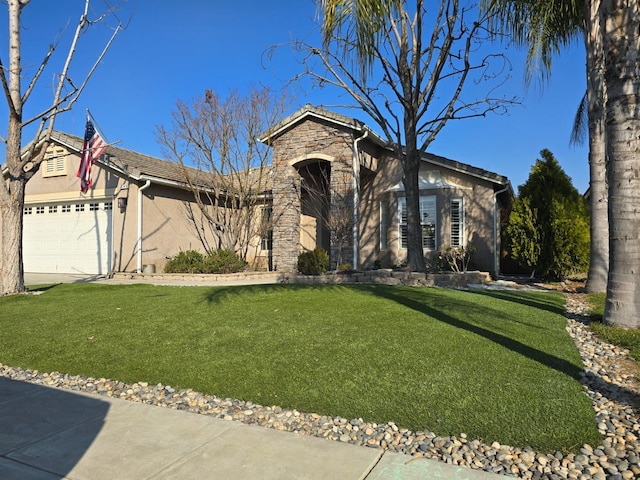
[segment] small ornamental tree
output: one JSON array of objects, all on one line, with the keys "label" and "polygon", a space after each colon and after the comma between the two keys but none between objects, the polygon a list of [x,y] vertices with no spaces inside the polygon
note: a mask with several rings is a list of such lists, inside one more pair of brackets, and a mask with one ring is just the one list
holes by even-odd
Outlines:
[{"label": "small ornamental tree", "polygon": [[527,182],[519,187],[519,194],[509,218],[505,229],[508,245],[511,255],[521,266],[531,268],[534,272],[547,279],[564,279],[574,273],[587,270],[589,259],[589,215],[586,202],[576,189],[551,152],[546,149],[541,151],[542,160],[536,160]]},{"label": "small ornamental tree", "polygon": [[535,269],[538,264],[540,256],[540,236],[537,221],[537,211],[532,211],[529,198],[523,197],[518,197],[515,201],[507,223],[505,227],[505,232],[510,253],[520,266],[531,269],[535,274]]}]

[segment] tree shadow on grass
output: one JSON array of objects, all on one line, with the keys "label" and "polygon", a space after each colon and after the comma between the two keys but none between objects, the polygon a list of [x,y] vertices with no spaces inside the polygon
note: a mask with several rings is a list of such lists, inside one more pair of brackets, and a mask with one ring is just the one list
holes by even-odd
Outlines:
[{"label": "tree shadow on grass", "polygon": [[221,303],[227,299],[239,295],[250,294],[256,294],[290,292],[294,292],[304,290],[308,291],[318,289],[335,289],[343,287],[342,285],[318,285],[296,284],[262,284],[258,285],[228,286],[213,287],[207,290],[204,296],[205,300],[210,303]]},{"label": "tree shadow on grass", "polygon": [[[556,304],[552,301],[548,300],[549,297],[545,296],[537,296],[537,298],[532,297],[529,293],[515,290],[508,291],[504,290],[474,290],[469,292],[476,295],[481,295],[508,301],[521,305],[525,305],[560,315],[564,315],[564,308],[560,305]],[[556,293],[556,291],[547,291],[544,293]]]},{"label": "tree shadow on grass", "polygon": [[[540,363],[572,377],[578,379],[581,369],[574,364],[564,359],[532,347],[507,336],[455,317],[447,313],[445,304],[438,308],[424,302],[425,294],[425,289],[401,289],[387,286],[373,285],[315,285],[293,284],[282,285],[272,284],[268,285],[233,286],[217,287],[207,290],[204,298],[211,303],[219,303],[237,295],[263,294],[267,292],[280,292],[287,291],[293,294],[297,291],[319,289],[342,289],[346,288],[363,292],[392,301],[455,327],[471,332]],[[542,301],[537,302],[528,297],[519,302],[520,296],[494,295],[495,291],[487,295],[497,298],[527,304],[536,308],[540,308],[560,314],[563,312],[558,307]],[[479,308],[471,305],[470,308]]]},{"label": "tree shadow on grass", "polygon": [[[584,386],[610,400],[630,405],[637,410],[640,403],[640,397],[636,392],[616,384],[590,372],[585,373],[583,369],[564,359],[532,347],[513,339],[482,327],[451,316],[442,310],[429,305],[422,301],[423,291],[418,290],[412,291],[393,289],[386,289],[375,286],[371,288],[376,294],[453,326],[477,334],[510,350],[525,356],[545,366],[552,368],[577,380]],[[522,293],[514,292],[493,291],[481,293],[496,298],[526,305],[542,309],[565,316],[565,311],[542,301],[537,301]],[[412,298],[413,295],[420,296],[420,299]]]},{"label": "tree shadow on grass", "polygon": [[483,327],[457,318],[440,309],[428,304],[420,299],[414,298],[416,296],[424,296],[424,290],[412,290],[382,288],[378,286],[372,286],[371,291],[376,295],[390,300],[452,326],[475,334],[548,367],[579,380],[582,369],[576,365],[564,359],[532,347],[514,339]]},{"label": "tree shadow on grass", "polygon": [[[640,399],[635,392],[613,384],[599,377],[589,374],[585,376],[582,367],[560,357],[525,344],[510,337],[453,316],[446,312],[448,302],[441,302],[437,306],[424,302],[430,297],[424,288],[402,288],[381,285],[345,284],[339,285],[269,284],[267,285],[233,286],[217,287],[207,290],[205,297],[208,302],[219,303],[236,295],[290,292],[294,294],[300,291],[335,289],[340,290],[347,289],[387,299],[452,326],[473,333],[512,351],[577,380],[589,388],[612,400],[621,400],[620,395],[636,407],[640,404]],[[498,291],[469,292],[476,294],[548,311],[561,316],[565,314],[564,309],[542,297],[534,298],[526,292]],[[480,308],[475,302],[467,302],[470,313]],[[539,326],[527,324],[528,328],[540,328]],[[514,322],[523,323],[518,318]],[[539,341],[544,341],[542,334]],[[460,301],[456,306],[460,308]]]}]

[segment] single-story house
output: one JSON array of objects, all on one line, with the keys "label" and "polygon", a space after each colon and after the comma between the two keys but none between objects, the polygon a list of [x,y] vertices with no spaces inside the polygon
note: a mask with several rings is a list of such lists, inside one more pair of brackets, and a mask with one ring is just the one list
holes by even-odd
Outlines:
[{"label": "single-story house", "polygon": [[[332,267],[347,262],[357,269],[400,266],[406,259],[406,209],[400,162],[384,141],[360,121],[308,104],[265,132],[261,140],[273,149],[266,187],[258,193],[262,200],[255,214],[256,230],[246,257],[257,268],[270,268],[280,272],[295,271],[299,252],[319,246],[330,252]],[[55,131],[47,155],[38,173],[27,183],[24,214],[24,267],[26,272],[105,274],[113,272],[162,271],[168,259],[182,250],[203,250],[203,236],[216,235],[197,226],[198,204],[180,165],[111,145],[93,167],[93,185],[86,194],[81,194],[76,173],[80,160],[83,138]],[[474,266],[497,275],[499,271],[500,226],[513,201],[513,189],[506,177],[453,160],[424,153],[419,179],[424,255],[433,255],[441,246],[475,245]],[[219,195],[214,184],[203,180],[195,189]]]}]

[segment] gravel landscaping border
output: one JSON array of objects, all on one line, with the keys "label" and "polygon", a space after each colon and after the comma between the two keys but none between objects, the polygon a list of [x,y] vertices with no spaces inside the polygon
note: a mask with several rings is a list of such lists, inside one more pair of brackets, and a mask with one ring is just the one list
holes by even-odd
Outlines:
[{"label": "gravel landscaping border", "polygon": [[623,367],[628,360],[628,350],[601,342],[588,328],[588,307],[582,295],[567,293],[567,329],[579,349],[584,365],[581,379],[586,393],[592,399],[599,431],[604,436],[600,446],[583,445],[578,454],[547,454],[497,443],[487,444],[468,438],[463,432],[457,437],[440,437],[429,431],[415,432],[400,428],[392,422],[381,424],[366,423],[361,419],[349,419],[283,409],[276,406],[267,407],[248,402],[205,395],[190,389],[178,390],[162,384],[152,385],[142,382],[127,384],[114,380],[75,376],[55,372],[43,373],[0,364],[0,376],[20,381],[95,394],[217,417],[222,419],[324,438],[330,440],[370,447],[387,449],[419,457],[438,459],[447,463],[464,466],[524,479],[547,479],[612,480],[640,478],[640,420],[640,381]]}]

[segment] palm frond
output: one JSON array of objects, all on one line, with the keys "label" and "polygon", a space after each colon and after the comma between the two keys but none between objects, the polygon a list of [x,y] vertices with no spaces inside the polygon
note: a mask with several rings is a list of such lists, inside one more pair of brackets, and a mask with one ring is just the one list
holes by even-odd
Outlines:
[{"label": "palm frond", "polygon": [[573,126],[570,137],[570,145],[575,146],[584,144],[588,134],[588,99],[586,91],[579,105],[574,119]]},{"label": "palm frond", "polygon": [[527,85],[533,77],[538,74],[546,81],[549,77],[552,65],[553,56],[560,53],[563,49],[580,39],[584,32],[585,22],[583,9],[585,0],[482,0],[481,6],[489,15],[491,28],[498,33],[506,35],[517,45],[527,48],[527,54],[525,80]]},{"label": "palm frond", "polygon": [[[402,8],[402,0],[319,0],[319,13],[322,18],[323,47],[327,49],[331,41],[336,35],[354,39],[357,47],[356,56],[356,61],[360,65],[363,75],[370,69],[379,36],[387,23],[389,16],[397,13]],[[351,52],[345,51],[345,56]]]}]

